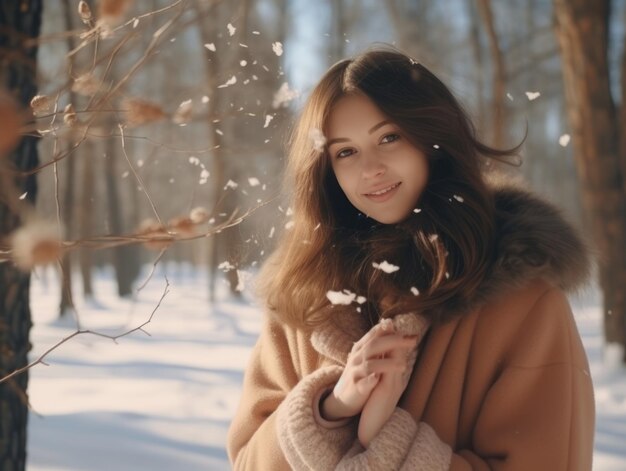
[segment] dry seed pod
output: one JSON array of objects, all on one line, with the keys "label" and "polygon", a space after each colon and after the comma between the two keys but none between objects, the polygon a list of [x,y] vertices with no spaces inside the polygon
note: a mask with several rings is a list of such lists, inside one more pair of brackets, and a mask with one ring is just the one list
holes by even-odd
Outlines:
[{"label": "dry seed pod", "polygon": [[142,221],[137,231],[137,235],[147,238],[147,239],[143,244],[147,249],[154,250],[161,250],[166,248],[172,243],[172,236],[168,234],[165,228],[155,220],[150,218]]},{"label": "dry seed pod", "polygon": [[89,24],[92,19],[92,13],[90,8],[88,4],[83,0],[81,0],[78,5],[78,13],[81,19],[85,24]]},{"label": "dry seed pod", "polygon": [[191,218],[187,217],[177,217],[172,219],[168,222],[168,226],[175,232],[179,235],[184,236],[191,236],[195,235],[195,225]]},{"label": "dry seed pod", "polygon": [[16,230],[11,237],[12,257],[16,265],[21,269],[25,271],[30,271],[35,265],[43,265],[56,262],[61,258],[62,252],[62,243],[58,237],[58,232],[56,226],[51,223],[39,220],[35,220],[27,223]]},{"label": "dry seed pod", "polygon": [[132,127],[158,121],[165,118],[166,114],[160,106],[142,99],[131,97],[122,101],[122,108],[125,112],[125,121],[128,126]]},{"label": "dry seed pod", "polygon": [[101,81],[91,73],[85,73],[74,80],[72,87],[72,91],[80,94],[86,96],[92,96],[96,94],[102,85]]},{"label": "dry seed pod", "polygon": [[64,114],[63,119],[65,124],[71,127],[73,127],[77,122],[77,116],[74,109],[73,105],[70,102],[64,109]]},{"label": "dry seed pod", "polygon": [[127,10],[130,5],[130,0],[101,0],[99,4],[99,22],[101,25],[114,26],[121,23]]},{"label": "dry seed pod", "polygon": [[48,96],[44,95],[35,95],[31,100],[30,105],[35,115],[43,114],[49,111],[52,107],[52,100]]}]

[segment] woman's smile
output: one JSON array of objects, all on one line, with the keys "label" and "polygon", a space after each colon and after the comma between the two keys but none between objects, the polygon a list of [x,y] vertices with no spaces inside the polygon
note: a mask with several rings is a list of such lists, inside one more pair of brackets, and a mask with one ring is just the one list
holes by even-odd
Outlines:
[{"label": "woman's smile", "polygon": [[402,183],[400,182],[394,184],[377,191],[365,194],[366,197],[375,202],[383,202],[389,200],[396,192],[398,188]]}]

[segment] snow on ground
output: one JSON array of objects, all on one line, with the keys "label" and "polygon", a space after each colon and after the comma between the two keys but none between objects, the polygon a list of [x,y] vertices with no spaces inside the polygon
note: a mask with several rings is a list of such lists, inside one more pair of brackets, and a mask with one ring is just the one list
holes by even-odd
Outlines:
[{"label": "snow on ground", "polygon": [[[168,266],[167,273],[171,289],[146,330],[151,336],[136,332],[115,342],[88,334],[76,336],[46,357],[49,366],[37,365],[32,369],[29,388],[32,408],[29,424],[28,469],[32,471],[114,470],[228,470],[229,466],[224,446],[227,428],[239,400],[243,371],[260,327],[261,310],[249,302],[228,300],[224,284],[219,284],[218,302],[212,308],[207,301],[207,282],[205,274],[186,267]],[[626,470],[626,370],[603,364],[603,342],[598,294],[594,291],[572,301],[578,325],[590,360],[597,400],[597,423],[594,471]],[[95,287],[98,302],[87,302],[75,293],[81,327],[113,335],[128,331],[147,320],[166,287],[162,267],[134,300],[118,299],[111,271],[97,273]],[[56,317],[59,298],[58,281],[53,271],[44,271],[33,277],[31,301],[33,320],[31,360],[77,329],[73,319],[59,321]]]}]

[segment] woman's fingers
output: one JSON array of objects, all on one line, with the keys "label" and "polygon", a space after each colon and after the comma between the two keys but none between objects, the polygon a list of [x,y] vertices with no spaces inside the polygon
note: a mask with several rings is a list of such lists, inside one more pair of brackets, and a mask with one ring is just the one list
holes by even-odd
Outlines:
[{"label": "woman's fingers", "polygon": [[375,338],[383,335],[387,335],[393,332],[393,325],[390,321],[388,322],[382,322],[371,329],[359,340],[353,345],[352,350],[353,353],[356,353],[362,349],[369,342]]},{"label": "woman's fingers", "polygon": [[356,382],[355,386],[359,394],[365,395],[369,395],[374,388],[378,384],[380,377],[380,375],[376,373],[373,373],[364,377]]},{"label": "woman's fingers", "polygon": [[397,352],[405,352],[411,349],[415,346],[415,339],[398,334],[389,334],[374,339],[360,350],[357,354],[363,359],[367,359],[384,355],[385,356],[402,356]]},{"label": "woman's fingers", "polygon": [[364,362],[355,369],[355,378],[364,378],[374,374],[380,375],[384,373],[395,372],[402,373],[406,367],[406,361],[398,359],[384,358],[386,359],[371,359]]}]

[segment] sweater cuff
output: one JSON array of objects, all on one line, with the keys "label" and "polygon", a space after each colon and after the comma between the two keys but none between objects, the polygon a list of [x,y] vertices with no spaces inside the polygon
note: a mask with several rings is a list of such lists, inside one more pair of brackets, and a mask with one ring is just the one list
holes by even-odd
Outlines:
[{"label": "sweater cuff", "polygon": [[[320,407],[313,402],[319,399],[320,392],[333,386],[342,374],[343,368],[339,366],[330,366],[319,369],[303,378],[285,398],[277,410],[276,430],[280,446],[289,464],[296,469],[307,467],[311,469],[333,469],[353,442],[356,436],[355,420],[348,419],[345,426],[330,428],[325,427],[317,421],[314,410]],[[324,453],[319,452],[324,449]]]},{"label": "sweater cuff", "polygon": [[[357,439],[353,445],[344,456],[335,471],[359,471],[363,470],[374,471],[401,470],[418,429],[418,425],[409,413],[397,407],[381,430],[371,441],[368,448],[364,449]],[[417,469],[429,469],[418,467]]]},{"label": "sweater cuff", "polygon": [[322,417],[320,408],[321,404],[322,397],[324,397],[326,393],[332,393],[334,386],[321,389],[314,397],[312,405],[314,417],[316,422],[323,427],[327,429],[333,429],[337,428],[342,427],[348,424],[352,419],[351,417],[335,420],[327,420]]},{"label": "sweater cuff", "polygon": [[[379,457],[382,464],[390,469],[400,469],[411,446],[418,431],[418,425],[409,412],[397,407],[378,434],[373,438],[368,447],[366,453],[375,457]],[[430,469],[428,468],[418,468],[421,469]]]},{"label": "sweater cuff", "polygon": [[356,441],[353,446],[344,456],[336,470],[343,471],[353,471],[366,469],[372,471],[400,470],[405,471],[421,470],[438,471],[448,471],[453,453],[450,447],[439,439],[433,429],[424,422],[416,423],[410,413],[400,408],[396,408],[394,412],[378,434],[370,443],[369,447],[365,449]]},{"label": "sweater cuff", "polygon": [[452,451],[451,447],[439,439],[435,431],[426,422],[420,422],[419,427],[412,446],[407,457],[406,462],[402,469],[410,470],[415,469],[426,469],[434,471],[447,471],[450,467],[452,456]]}]

